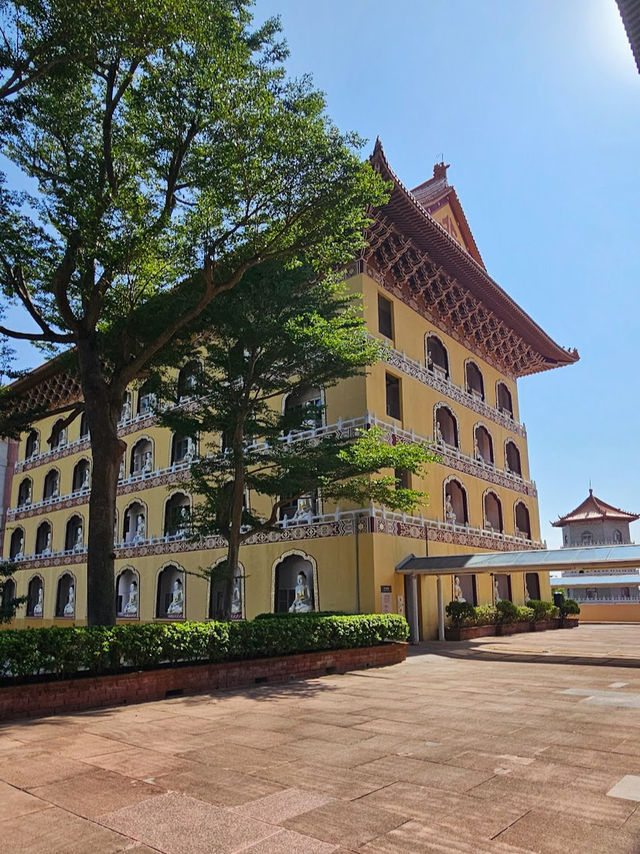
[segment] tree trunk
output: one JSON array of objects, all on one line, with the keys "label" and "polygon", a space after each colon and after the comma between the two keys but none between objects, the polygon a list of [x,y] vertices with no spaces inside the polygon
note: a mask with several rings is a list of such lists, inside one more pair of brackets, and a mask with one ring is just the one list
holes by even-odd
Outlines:
[{"label": "tree trunk", "polygon": [[81,379],[92,452],[92,470],[87,539],[87,617],[89,625],[115,625],[116,615],[114,566],[114,529],[116,514],[116,498],[120,462],[126,446],[118,437],[117,426],[120,410],[120,395],[114,393],[105,380],[95,342],[83,341],[78,346]]}]

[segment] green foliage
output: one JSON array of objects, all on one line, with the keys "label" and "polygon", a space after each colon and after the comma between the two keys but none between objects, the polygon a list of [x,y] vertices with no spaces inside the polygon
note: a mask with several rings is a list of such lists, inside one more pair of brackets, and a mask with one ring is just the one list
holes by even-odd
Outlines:
[{"label": "green foliage", "polygon": [[481,605],[475,607],[475,625],[494,625],[498,620],[498,612],[496,606],[492,605]]},{"label": "green foliage", "polygon": [[497,622],[502,623],[511,623],[519,621],[517,606],[509,600],[505,599],[500,599],[496,604],[497,618]]},{"label": "green foliage", "polygon": [[476,624],[476,610],[472,604],[466,602],[452,601],[445,607],[446,615],[451,618],[452,625],[456,627],[465,626],[470,626]]},{"label": "green foliage", "polygon": [[293,654],[308,651],[372,646],[390,641],[406,641],[409,633],[407,622],[398,615],[325,616],[313,614],[304,616],[280,615],[250,622],[222,622],[121,625],[113,627],[59,627],[0,631],[0,678],[4,680],[24,680],[34,676],[61,677],[115,672],[127,669],[151,669],[167,665],[203,662],[217,662]]},{"label": "green foliage", "polygon": [[12,561],[0,561],[0,624],[10,622],[15,616],[16,611],[18,607],[27,601],[27,596],[16,597],[12,594],[15,590],[15,583],[12,578],[14,572],[16,567]]},{"label": "green foliage", "polygon": [[312,612],[295,614],[287,612],[280,612],[276,613],[272,612],[265,612],[258,615],[253,619],[258,620],[266,620],[281,619],[313,617],[353,616],[346,612],[340,611],[310,611]]},{"label": "green foliage", "polygon": [[526,606],[516,606],[517,614],[517,622],[530,622],[534,621],[535,617],[534,609],[525,605]]},{"label": "green foliage", "polygon": [[580,615],[580,606],[575,600],[571,599],[564,599],[560,611],[561,615],[564,617],[568,615]]},{"label": "green foliage", "polygon": [[559,617],[559,609],[552,602],[540,600],[528,600],[526,605],[534,611],[534,615],[533,620],[538,621],[545,620]]}]

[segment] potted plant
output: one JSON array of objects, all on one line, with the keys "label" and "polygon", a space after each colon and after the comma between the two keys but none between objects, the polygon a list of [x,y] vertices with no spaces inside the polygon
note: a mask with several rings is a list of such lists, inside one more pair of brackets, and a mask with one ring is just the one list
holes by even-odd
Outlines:
[{"label": "potted plant", "polygon": [[578,616],[580,613],[580,608],[577,602],[571,599],[564,599],[560,607],[560,611],[562,620],[561,628],[573,628],[578,626],[579,622]]}]

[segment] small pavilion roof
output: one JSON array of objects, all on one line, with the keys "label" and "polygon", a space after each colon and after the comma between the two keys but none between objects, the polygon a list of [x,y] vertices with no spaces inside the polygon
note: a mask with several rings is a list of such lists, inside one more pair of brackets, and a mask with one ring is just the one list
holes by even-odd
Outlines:
[{"label": "small pavilion roof", "polygon": [[638,519],[640,515],[626,512],[607,503],[596,497],[590,488],[588,497],[577,507],[571,512],[551,523],[555,527],[562,527],[566,525],[597,521],[617,521],[629,523]]}]

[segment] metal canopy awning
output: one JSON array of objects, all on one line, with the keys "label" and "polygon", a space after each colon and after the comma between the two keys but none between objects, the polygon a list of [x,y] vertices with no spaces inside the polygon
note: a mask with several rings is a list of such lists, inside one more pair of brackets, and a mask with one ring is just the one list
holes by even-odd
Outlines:
[{"label": "metal canopy awning", "polygon": [[478,553],[463,555],[440,555],[429,557],[418,557],[411,555],[396,565],[396,571],[402,574],[443,575],[478,573],[494,573],[518,571],[560,571],[574,568],[579,569],[630,569],[640,567],[640,545],[613,545],[545,550],[535,550],[489,553]]},{"label": "metal canopy awning", "polygon": [[612,587],[619,586],[640,586],[640,575],[636,574],[594,575],[584,575],[551,578],[550,583],[552,587],[578,587],[587,586],[591,587],[600,586]]}]

